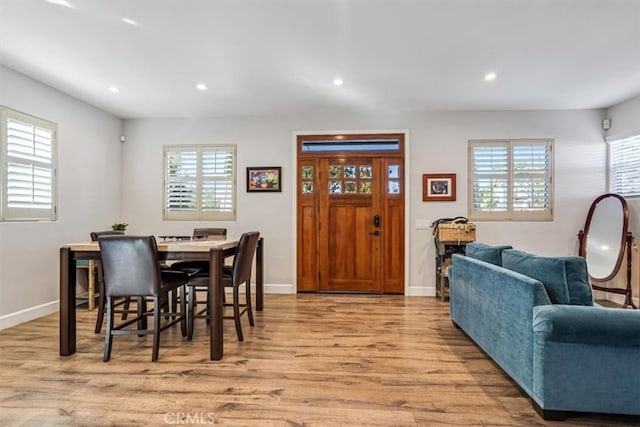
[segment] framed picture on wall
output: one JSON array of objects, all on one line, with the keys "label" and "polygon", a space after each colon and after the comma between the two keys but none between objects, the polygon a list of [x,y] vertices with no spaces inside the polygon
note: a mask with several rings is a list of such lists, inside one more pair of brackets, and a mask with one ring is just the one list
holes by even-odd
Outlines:
[{"label": "framed picture on wall", "polygon": [[456,174],[423,174],[423,201],[456,201]]},{"label": "framed picture on wall", "polygon": [[282,179],[281,176],[281,167],[247,167],[247,192],[281,192]]}]

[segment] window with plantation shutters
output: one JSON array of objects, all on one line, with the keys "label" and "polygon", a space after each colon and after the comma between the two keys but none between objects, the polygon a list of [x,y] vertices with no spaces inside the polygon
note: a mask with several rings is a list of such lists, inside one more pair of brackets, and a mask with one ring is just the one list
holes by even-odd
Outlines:
[{"label": "window with plantation shutters", "polygon": [[609,191],[623,196],[640,196],[640,133],[629,136],[607,139],[609,155],[608,170]]},{"label": "window with plantation shutters", "polygon": [[235,194],[236,190],[235,155],[235,145],[200,145],[196,146],[164,146],[164,218],[171,220],[235,220]]},{"label": "window with plantation shutters", "polygon": [[552,194],[552,140],[529,139],[531,140],[469,140],[469,218],[475,220],[549,220],[553,219]]},{"label": "window with plantation shutters", "polygon": [[1,186],[2,202],[0,208],[0,218],[5,221],[56,220],[56,134],[57,126],[53,123],[24,114],[4,107],[0,107],[1,127],[0,145],[2,149],[1,155],[2,173],[0,178]]}]

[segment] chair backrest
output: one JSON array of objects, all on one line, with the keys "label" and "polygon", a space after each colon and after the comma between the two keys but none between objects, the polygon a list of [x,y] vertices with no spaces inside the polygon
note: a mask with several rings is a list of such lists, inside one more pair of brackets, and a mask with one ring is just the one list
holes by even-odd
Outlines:
[{"label": "chair backrest", "polygon": [[153,236],[103,236],[98,239],[104,272],[105,290],[106,295],[114,297],[136,295],[159,295],[161,279],[156,240]]},{"label": "chair backrest", "polygon": [[[105,236],[124,235],[124,230],[110,230],[106,231],[91,232],[90,237],[92,242],[98,241],[101,236]],[[101,261],[97,260],[96,263],[97,279],[100,284],[104,282],[104,274]]]},{"label": "chair backrest", "polygon": [[92,232],[90,233],[91,241],[98,241],[99,237],[103,236],[124,235],[125,232],[122,230],[110,230],[108,231],[104,231]]},{"label": "chair backrest", "polygon": [[193,233],[193,237],[199,237],[206,238],[210,236],[226,236],[227,232],[227,228],[194,228]]},{"label": "chair backrest", "polygon": [[253,259],[256,249],[259,237],[259,232],[255,231],[243,233],[240,238],[235,256],[233,262],[233,282],[235,286],[245,282],[250,279],[252,267]]}]

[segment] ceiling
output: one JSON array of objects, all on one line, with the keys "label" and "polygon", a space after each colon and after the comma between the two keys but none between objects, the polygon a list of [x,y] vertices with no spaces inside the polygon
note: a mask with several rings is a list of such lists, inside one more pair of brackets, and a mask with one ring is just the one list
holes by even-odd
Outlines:
[{"label": "ceiling", "polygon": [[[388,112],[605,108],[640,94],[640,1],[634,0],[66,0],[67,6],[40,0],[0,0],[0,63],[122,118],[173,117],[212,117],[258,115],[285,115],[326,111]],[[498,75],[494,81],[483,80],[488,71]],[[197,82],[208,85],[206,92],[195,89]],[[344,80],[342,87],[332,84],[336,76]],[[118,87],[119,93],[109,92],[110,86]],[[136,21],[128,24],[122,18]]]}]

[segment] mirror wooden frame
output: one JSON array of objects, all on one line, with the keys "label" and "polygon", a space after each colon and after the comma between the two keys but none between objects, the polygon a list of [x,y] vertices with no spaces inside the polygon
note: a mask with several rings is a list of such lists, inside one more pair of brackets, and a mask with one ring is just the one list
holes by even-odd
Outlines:
[{"label": "mirror wooden frame", "polygon": [[[625,301],[624,306],[629,306],[636,308],[632,298],[631,278],[632,256],[631,250],[633,238],[631,233],[628,230],[628,221],[629,213],[628,206],[625,199],[621,195],[610,193],[606,193],[596,198],[589,209],[583,230],[580,230],[578,235],[579,241],[579,256],[586,259],[588,234],[590,229],[593,216],[599,203],[608,198],[613,197],[620,201],[623,211],[623,224],[617,260],[611,273],[605,277],[601,278],[596,278],[589,275],[592,281],[591,285],[594,290],[625,295]],[[627,263],[626,268],[626,288],[619,288],[607,287],[594,284],[593,282],[606,282],[611,280],[619,273],[626,252]]]}]

